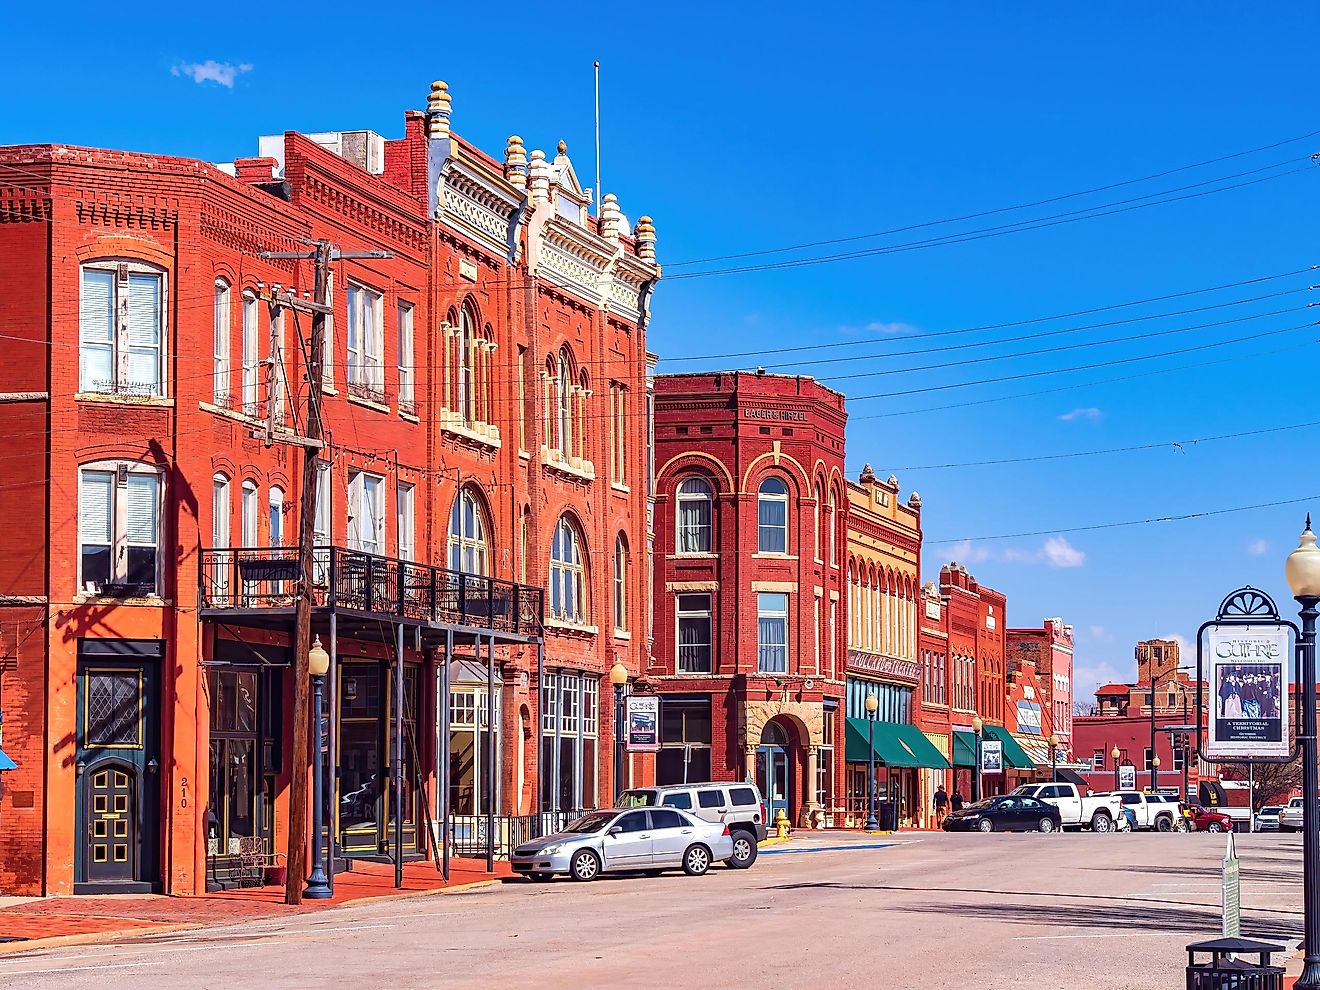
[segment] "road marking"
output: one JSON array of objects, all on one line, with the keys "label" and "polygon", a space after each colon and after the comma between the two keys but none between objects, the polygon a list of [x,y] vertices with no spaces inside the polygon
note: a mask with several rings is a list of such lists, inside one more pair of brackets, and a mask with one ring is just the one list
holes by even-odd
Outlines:
[{"label": "road marking", "polygon": [[5,970],[6,975],[25,975],[55,973],[105,969],[134,968],[162,965],[164,961],[148,961],[113,964],[101,964],[93,966],[81,966],[39,969],[17,970]]},{"label": "road marking", "polygon": [[872,843],[870,844],[859,844],[824,846],[810,846],[771,848],[761,851],[759,855],[764,856],[786,854],[797,854],[821,852],[880,849],[889,848],[898,844],[894,843]]},{"label": "road marking", "polygon": [[1093,939],[1116,938],[1129,938],[1141,936],[1159,936],[1176,933],[1168,931],[1158,932],[1134,932],[1112,933],[1077,934],[1041,936],[1024,936],[1014,937],[1014,941],[1043,940]]}]

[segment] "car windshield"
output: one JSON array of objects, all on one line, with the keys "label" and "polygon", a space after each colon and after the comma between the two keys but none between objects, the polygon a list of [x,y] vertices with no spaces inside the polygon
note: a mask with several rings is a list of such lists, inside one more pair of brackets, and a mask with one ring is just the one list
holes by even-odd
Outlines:
[{"label": "car windshield", "polygon": [[1276,815],[1283,809],[1279,806],[1267,806],[1262,808],[1261,807],[1259,814],[1266,815]]},{"label": "car windshield", "polygon": [[658,804],[656,792],[651,790],[626,790],[619,796],[618,807],[649,807]]},{"label": "car windshield", "polygon": [[586,834],[602,831],[614,818],[616,814],[612,813],[596,813],[587,815],[573,822],[563,830],[568,833]]},{"label": "car windshield", "polygon": [[964,810],[983,810],[992,807],[1000,799],[996,798],[988,798],[969,803],[964,806]]}]

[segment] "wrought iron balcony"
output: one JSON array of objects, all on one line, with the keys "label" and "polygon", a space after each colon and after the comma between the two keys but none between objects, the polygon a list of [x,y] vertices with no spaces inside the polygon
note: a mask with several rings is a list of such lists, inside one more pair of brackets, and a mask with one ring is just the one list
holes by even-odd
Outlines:
[{"label": "wrought iron balcony", "polygon": [[[312,607],[373,617],[489,629],[531,638],[542,634],[544,589],[335,546],[317,546],[314,551]],[[202,612],[257,612],[295,607],[301,584],[297,547],[214,548],[201,551],[200,606]]]}]

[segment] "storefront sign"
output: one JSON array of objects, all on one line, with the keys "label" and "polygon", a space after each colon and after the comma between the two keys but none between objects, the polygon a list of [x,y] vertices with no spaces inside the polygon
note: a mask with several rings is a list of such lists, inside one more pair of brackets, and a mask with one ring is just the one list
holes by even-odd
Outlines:
[{"label": "storefront sign", "polygon": [[1041,705],[1030,701],[1018,701],[1017,706],[1017,712],[1018,732],[1025,734],[1042,735],[1042,718]]},{"label": "storefront sign", "polygon": [[1118,767],[1118,772],[1119,790],[1135,790],[1136,786],[1136,769],[1134,765],[1129,764]]},{"label": "storefront sign", "polygon": [[627,749],[633,751],[654,752],[660,749],[658,732],[659,718],[659,698],[655,696],[646,696],[630,695],[626,700]]},{"label": "storefront sign", "polygon": [[916,662],[881,656],[859,651],[848,651],[848,669],[875,674],[909,685],[915,685],[920,681],[921,669]]},{"label": "storefront sign", "polygon": [[986,774],[999,774],[1003,772],[1003,743],[998,740],[981,740],[981,773]]},{"label": "storefront sign", "polygon": [[1205,755],[1208,759],[1288,757],[1290,748],[1286,726],[1286,673],[1284,668],[1288,651],[1287,628],[1275,625],[1213,626],[1207,633],[1209,708]]},{"label": "storefront sign", "polygon": [[925,614],[927,618],[936,621],[940,620],[942,612],[941,607],[941,603],[936,601],[925,601]]},{"label": "storefront sign", "polygon": [[744,410],[744,414],[748,419],[806,422],[808,417],[805,412],[792,410],[757,408],[749,408]]}]

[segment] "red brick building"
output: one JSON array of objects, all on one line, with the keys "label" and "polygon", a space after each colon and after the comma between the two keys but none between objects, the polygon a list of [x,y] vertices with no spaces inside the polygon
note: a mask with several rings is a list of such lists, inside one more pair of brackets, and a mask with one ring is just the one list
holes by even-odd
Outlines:
[{"label": "red brick building", "polygon": [[774,814],[781,809],[796,823],[835,803],[841,791],[846,620],[843,600],[847,503],[843,475],[845,410],[843,397],[808,378],[731,372],[655,377],[655,644],[648,679],[661,702],[661,746],[656,769],[657,781],[756,779]]},{"label": "red brick building", "polygon": [[[360,131],[261,139],[262,156],[222,168],[187,159],[58,146],[0,148],[0,313],[11,339],[0,355],[6,391],[0,433],[7,451],[0,511],[25,520],[0,553],[0,696],[12,759],[0,796],[0,889],[12,894],[144,889],[186,894],[229,882],[241,851],[283,847],[291,767],[291,627],[302,452],[292,443],[306,423],[308,317],[268,300],[313,291],[311,261],[262,257],[325,239],[344,251],[382,254],[332,264],[320,470],[314,627],[331,651],[328,752],[338,771],[328,831],[339,855],[427,855],[435,820],[449,816],[457,846],[475,829],[476,816],[589,806],[609,798],[614,764],[606,671],[618,660],[634,675],[646,667],[646,451],[634,438],[646,425],[646,304],[658,274],[649,219],[630,229],[612,196],[595,217],[563,144],[551,159],[511,137],[500,161],[453,135],[448,90],[437,83],[425,113],[408,112],[399,140]],[[639,757],[626,771],[646,780],[652,768]]]}]

